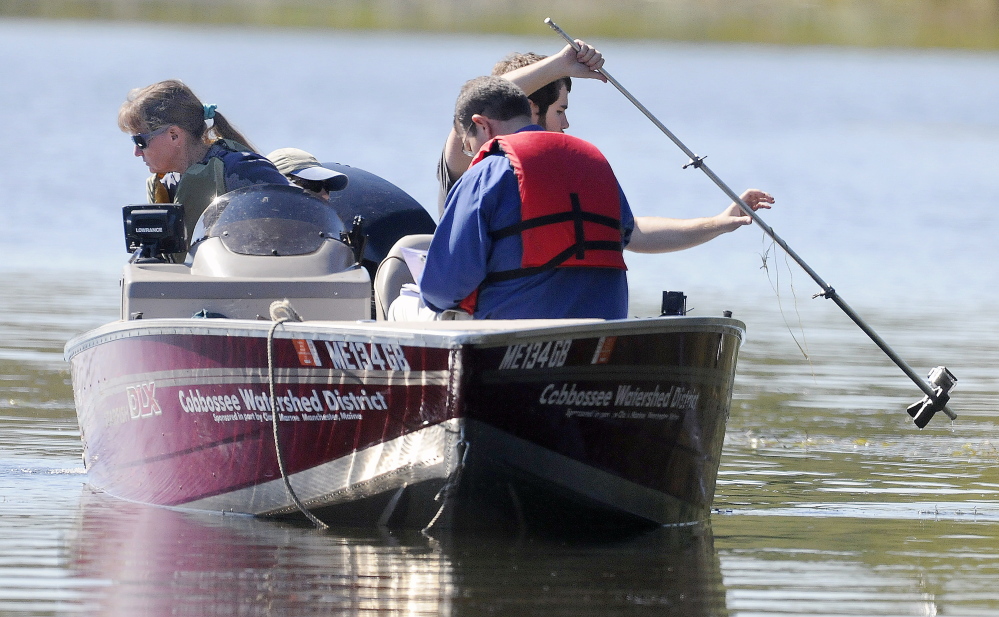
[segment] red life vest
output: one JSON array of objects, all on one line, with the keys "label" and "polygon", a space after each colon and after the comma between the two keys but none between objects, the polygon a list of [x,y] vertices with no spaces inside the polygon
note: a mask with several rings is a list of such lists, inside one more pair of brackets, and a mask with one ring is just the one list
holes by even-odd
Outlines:
[{"label": "red life vest", "polygon": [[493,241],[519,233],[523,245],[521,269],[490,273],[485,282],[493,282],[526,276],[558,267],[589,267],[625,269],[621,228],[621,207],[618,183],[609,164],[597,148],[588,142],[569,135],[544,131],[525,131],[495,138],[480,150],[472,165],[491,153],[502,152],[508,158],[517,178],[521,201],[520,223],[489,232]]},{"label": "red life vest", "polygon": [[[508,158],[517,178],[521,202],[521,222],[489,233],[493,241],[520,233],[522,244],[521,268],[489,273],[483,283],[503,281],[530,275],[559,267],[590,267],[627,269],[623,257],[620,195],[617,181],[609,164],[597,148],[588,142],[565,134],[542,131],[525,131],[495,138],[486,144],[472,161],[472,166],[491,154],[502,153]],[[459,304],[459,308],[474,315],[478,294],[477,289]]]}]

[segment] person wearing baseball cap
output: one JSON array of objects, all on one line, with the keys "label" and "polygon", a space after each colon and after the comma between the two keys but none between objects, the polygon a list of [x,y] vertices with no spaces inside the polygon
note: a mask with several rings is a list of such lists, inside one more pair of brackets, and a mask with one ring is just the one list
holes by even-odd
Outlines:
[{"label": "person wearing baseball cap", "polygon": [[343,190],[348,185],[348,177],[344,174],[322,166],[314,156],[303,150],[295,148],[281,148],[270,153],[266,156],[289,181],[322,199],[329,200],[331,192]]}]

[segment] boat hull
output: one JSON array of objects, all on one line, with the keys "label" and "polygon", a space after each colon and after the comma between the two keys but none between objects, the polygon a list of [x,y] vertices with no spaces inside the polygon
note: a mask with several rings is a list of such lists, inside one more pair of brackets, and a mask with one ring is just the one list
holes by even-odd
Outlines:
[{"label": "boat hull", "polygon": [[67,344],[89,482],[123,499],[174,507],[280,517],[297,512],[278,462],[301,503],[333,524],[423,527],[431,524],[448,527],[605,524],[633,526],[684,523],[704,519],[710,511],[743,325],[732,319],[678,317],[620,321],[568,320],[402,324],[351,322],[283,323],[235,320],[163,319],[117,322],[77,338]]}]

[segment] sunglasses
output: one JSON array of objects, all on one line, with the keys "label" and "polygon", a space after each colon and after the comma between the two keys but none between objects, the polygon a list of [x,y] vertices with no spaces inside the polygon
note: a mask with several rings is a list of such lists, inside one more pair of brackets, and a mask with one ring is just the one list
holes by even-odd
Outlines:
[{"label": "sunglasses", "polygon": [[142,133],[130,136],[135,145],[141,150],[146,149],[149,145],[149,141],[154,137],[166,131],[171,125],[166,125],[148,133]]}]

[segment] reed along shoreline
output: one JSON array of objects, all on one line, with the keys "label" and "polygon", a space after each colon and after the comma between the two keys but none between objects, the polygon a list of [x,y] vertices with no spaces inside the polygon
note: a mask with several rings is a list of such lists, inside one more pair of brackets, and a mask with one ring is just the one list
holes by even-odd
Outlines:
[{"label": "reed along shoreline", "polygon": [[785,45],[826,45],[907,48],[999,49],[999,0],[739,0],[539,0],[233,0],[0,0],[0,17],[255,26],[353,30],[381,30],[538,35],[545,34],[544,17],[550,17],[574,35],[591,40],[607,38],[754,43]]}]

